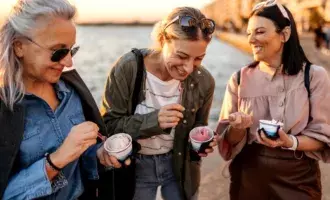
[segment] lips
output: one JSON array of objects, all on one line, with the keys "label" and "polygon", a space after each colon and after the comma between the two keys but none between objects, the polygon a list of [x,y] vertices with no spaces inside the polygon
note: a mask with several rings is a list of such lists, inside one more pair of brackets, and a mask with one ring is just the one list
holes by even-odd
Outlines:
[{"label": "lips", "polygon": [[263,47],[261,46],[255,46],[251,49],[253,49],[253,53],[257,54],[261,52],[263,49]]},{"label": "lips", "polygon": [[180,76],[185,76],[187,74],[186,71],[181,69],[177,67],[178,68],[176,68]]}]

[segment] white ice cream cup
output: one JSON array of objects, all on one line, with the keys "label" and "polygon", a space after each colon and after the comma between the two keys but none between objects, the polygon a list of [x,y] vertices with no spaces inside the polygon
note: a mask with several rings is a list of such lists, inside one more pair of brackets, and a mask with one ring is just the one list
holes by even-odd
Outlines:
[{"label": "white ice cream cup", "polygon": [[267,120],[259,120],[259,128],[261,129],[263,128],[265,132],[265,134],[268,134],[266,135],[272,138],[276,138],[277,137],[277,133],[279,128],[283,127],[283,124],[281,123],[274,123],[273,121]]},{"label": "white ice cream cup", "polygon": [[[205,150],[209,144],[213,139],[214,137],[214,133],[212,129],[206,126],[201,126],[203,127],[197,127],[191,130],[189,134],[190,142],[191,140],[192,149],[197,152],[201,153],[205,151]],[[198,134],[204,129],[206,129],[209,137],[205,140],[196,140],[196,137],[195,139],[194,134]]]},{"label": "white ice cream cup", "polygon": [[[120,161],[125,161],[128,156],[132,153],[132,140],[131,136],[125,133],[120,133],[113,135],[107,139],[104,143],[104,148],[107,152],[108,154],[113,156],[117,158]],[[123,146],[119,146],[117,149],[116,146],[119,142],[123,142],[123,140],[127,140],[129,142]]]}]

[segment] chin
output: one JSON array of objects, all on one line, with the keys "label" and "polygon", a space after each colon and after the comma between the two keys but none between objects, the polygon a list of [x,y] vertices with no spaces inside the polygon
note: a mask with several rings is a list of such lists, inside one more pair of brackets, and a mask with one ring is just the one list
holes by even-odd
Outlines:
[{"label": "chin", "polygon": [[257,61],[262,61],[263,60],[263,56],[262,55],[254,54],[254,60]]}]

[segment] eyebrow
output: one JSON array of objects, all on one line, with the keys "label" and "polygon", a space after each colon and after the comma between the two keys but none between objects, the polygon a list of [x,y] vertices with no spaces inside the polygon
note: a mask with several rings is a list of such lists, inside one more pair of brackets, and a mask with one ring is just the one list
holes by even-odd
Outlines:
[{"label": "eyebrow", "polygon": [[[258,27],[254,29],[254,31],[260,29],[264,28],[265,30],[265,27],[261,26],[262,27]],[[248,29],[247,32],[249,31]]]},{"label": "eyebrow", "polygon": [[[179,51],[176,52],[179,53],[186,55],[184,56],[186,56],[190,57],[191,56],[183,52]],[[205,53],[199,56],[196,57],[204,57],[206,54]]]}]

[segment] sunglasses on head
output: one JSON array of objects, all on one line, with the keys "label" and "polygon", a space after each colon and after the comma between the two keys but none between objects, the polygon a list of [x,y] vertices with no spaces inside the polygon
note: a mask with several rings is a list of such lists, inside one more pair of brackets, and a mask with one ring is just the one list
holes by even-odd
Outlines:
[{"label": "sunglasses on head", "polygon": [[280,4],[277,0],[266,0],[268,1],[264,1],[259,3],[255,5],[252,11],[253,11],[257,10],[261,8],[268,7],[277,6],[282,14],[284,18],[289,19],[287,20],[291,21],[287,12],[283,6],[284,5]]},{"label": "sunglasses on head", "polygon": [[215,28],[215,23],[213,20],[205,18],[198,20],[190,16],[177,16],[167,24],[163,30],[165,33],[166,28],[167,28],[174,23],[175,23],[178,21],[180,25],[182,28],[186,28],[199,27],[202,31],[203,33],[207,34],[211,34],[214,32]]},{"label": "sunglasses on head", "polygon": [[61,48],[56,50],[52,50],[45,48],[37,43],[31,39],[27,37],[26,38],[27,40],[41,48],[52,52],[51,59],[52,62],[58,62],[62,60],[64,58],[70,53],[72,58],[76,53],[77,53],[80,47],[79,46],[68,49],[69,48]]}]

